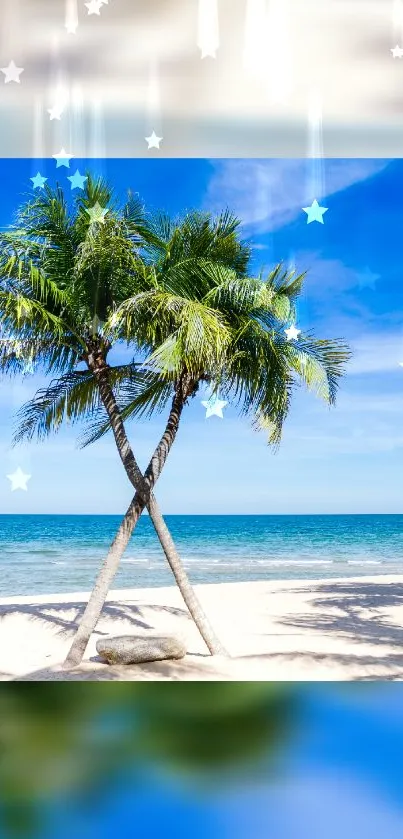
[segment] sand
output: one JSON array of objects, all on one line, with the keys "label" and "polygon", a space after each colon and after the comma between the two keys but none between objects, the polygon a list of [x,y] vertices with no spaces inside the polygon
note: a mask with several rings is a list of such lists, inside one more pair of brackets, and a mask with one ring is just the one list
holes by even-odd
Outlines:
[{"label": "sand", "polygon": [[[88,593],[8,598],[0,599],[0,680],[287,680],[291,681],[368,680],[399,680],[403,678],[403,576],[379,576],[331,580],[234,583],[196,586],[196,591],[217,634],[225,645],[231,658],[209,656],[176,588],[129,589],[111,592],[102,617],[88,647],[83,664],[71,672],[62,671],[61,664],[69,648],[75,625],[88,598]],[[188,653],[183,660],[129,666],[111,667],[100,662],[95,649],[96,639],[103,634],[143,633],[150,629],[177,633],[186,640]]]}]

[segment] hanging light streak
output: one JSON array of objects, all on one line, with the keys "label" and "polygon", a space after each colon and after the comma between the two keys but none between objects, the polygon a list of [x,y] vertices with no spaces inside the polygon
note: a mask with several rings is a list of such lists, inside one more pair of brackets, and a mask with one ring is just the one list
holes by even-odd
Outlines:
[{"label": "hanging light streak", "polygon": [[307,168],[308,172],[307,179],[307,197],[308,201],[318,200],[324,196],[325,188],[324,177],[323,126],[321,98],[316,91],[311,94],[308,110],[308,131]]},{"label": "hanging light streak", "polygon": [[267,58],[266,50],[267,46],[266,35],[267,37],[267,5],[266,0],[248,0],[247,5],[245,27],[244,56],[244,66],[249,75],[258,79],[264,77],[266,72]]},{"label": "hanging light streak", "polygon": [[68,34],[75,34],[78,26],[78,5],[77,0],[66,0],[65,19],[65,28]]},{"label": "hanging light streak", "polygon": [[161,104],[160,81],[160,76],[158,64],[155,58],[151,58],[149,65],[147,92],[147,100],[146,104],[147,120],[146,130],[152,132],[160,133],[161,125]]},{"label": "hanging light streak", "polygon": [[218,0],[199,0],[198,17],[198,39],[197,44],[201,51],[201,57],[202,59],[208,56],[215,58],[217,50],[219,46],[219,29],[218,6]]},{"label": "hanging light streak", "polygon": [[292,90],[292,48],[290,42],[290,30],[288,22],[287,0],[247,0],[245,27],[245,34],[243,63],[248,74],[266,87],[269,98],[275,103],[284,101]]},{"label": "hanging light streak", "polygon": [[34,97],[33,114],[33,153],[32,155],[35,165],[42,162],[44,158],[44,110],[43,97],[39,94]]},{"label": "hanging light streak", "polygon": [[86,157],[85,124],[84,119],[84,100],[82,88],[80,82],[76,81],[73,85],[71,91],[71,118],[70,123],[71,129],[70,146],[75,149],[76,157],[83,159]]},{"label": "hanging light streak", "polygon": [[269,95],[273,102],[284,102],[290,94],[292,87],[292,75],[293,71],[292,62],[293,51],[290,41],[290,28],[288,22],[288,15],[287,0],[269,0],[268,21],[269,40],[267,52],[268,56],[268,75],[267,79]]},{"label": "hanging light streak", "polygon": [[89,152],[89,156],[97,161],[98,169],[105,160],[106,151],[105,140],[105,132],[103,106],[100,97],[94,97],[91,102],[91,116]]}]

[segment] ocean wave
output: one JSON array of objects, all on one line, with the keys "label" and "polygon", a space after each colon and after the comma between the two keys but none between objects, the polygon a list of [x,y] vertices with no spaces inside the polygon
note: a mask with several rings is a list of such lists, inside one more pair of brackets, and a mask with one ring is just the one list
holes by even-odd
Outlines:
[{"label": "ocean wave", "polygon": [[121,562],[124,563],[132,564],[147,563],[151,562],[153,560],[147,559],[136,559],[129,558],[125,559],[122,559]]},{"label": "ocean wave", "polygon": [[295,565],[296,566],[315,566],[332,565],[334,561],[332,560],[256,560],[257,563],[262,565],[275,566]]},{"label": "ocean wave", "polygon": [[377,565],[382,564],[382,560],[347,560],[347,564],[358,565]]},{"label": "ocean wave", "polygon": [[251,560],[218,560],[220,559],[211,560],[207,558],[196,560],[183,560],[184,564],[210,567],[214,565],[224,566],[229,568],[234,567],[250,568],[257,565],[262,566],[284,566],[288,565],[305,566],[317,566],[330,565],[334,564],[334,560],[259,560],[255,559]]}]

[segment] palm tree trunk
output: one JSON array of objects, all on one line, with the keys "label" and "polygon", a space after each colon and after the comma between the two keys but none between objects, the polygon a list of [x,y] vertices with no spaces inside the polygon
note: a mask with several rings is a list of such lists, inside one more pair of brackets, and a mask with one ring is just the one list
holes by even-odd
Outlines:
[{"label": "palm tree trunk", "polygon": [[82,619],[65,662],[65,667],[76,666],[81,662],[90,636],[94,630],[104,605],[108,592],[119,566],[120,560],[126,548],[137,522],[146,506],[171,569],[186,605],[211,654],[227,654],[215,635],[194,592],[152,491],[154,486],[160,475],[177,433],[181,414],[187,397],[182,381],[178,386],[173,401],[166,428],[143,477],[135,459],[127,438],[120,412],[107,376],[107,368],[102,367],[102,375],[97,377],[102,400],[110,419],[117,447],[128,477],[136,489],[136,493],[126,513],[99,573]]},{"label": "palm tree trunk", "polygon": [[134,528],[141,513],[135,495],[121,523],[98,574],[88,602],[69,651],[63,666],[67,668],[78,666],[82,660],[90,638],[97,624],[106,600],[110,587],[117,572],[121,558],[127,546]]}]

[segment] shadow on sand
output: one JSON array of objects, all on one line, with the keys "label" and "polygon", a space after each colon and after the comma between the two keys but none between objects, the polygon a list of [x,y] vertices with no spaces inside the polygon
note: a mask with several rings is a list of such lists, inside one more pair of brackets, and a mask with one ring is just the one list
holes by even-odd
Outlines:
[{"label": "shadow on sand", "polygon": [[[358,681],[403,679],[403,627],[391,620],[388,611],[395,607],[401,607],[403,620],[403,583],[365,581],[327,581],[304,587],[297,584],[295,588],[283,590],[288,594],[309,595],[313,608],[312,612],[285,615],[277,619],[277,627],[295,628],[298,648],[294,651],[277,651],[243,655],[232,660],[265,663],[278,662],[282,678],[287,679],[287,666],[294,661],[306,663],[307,678],[316,678],[315,673],[320,672],[332,680],[332,666],[343,670],[347,679]],[[226,667],[212,667],[213,657],[188,655],[180,661],[167,661],[131,666],[105,666],[95,657],[75,670],[58,672],[52,668],[40,670],[13,680],[135,680],[232,679]],[[45,621],[67,636],[74,632],[85,607],[83,602],[0,605],[0,619],[13,613],[29,615],[33,620]],[[151,604],[139,606],[112,601],[105,605],[102,618],[128,622],[135,628],[146,630],[155,628],[144,620],[143,609],[190,619],[187,610]],[[351,642],[357,646],[357,652],[307,651],[304,636],[320,635]],[[375,649],[375,653],[360,650],[358,645],[369,644]],[[69,611],[74,613],[74,619],[67,619],[66,615]],[[106,634],[97,629],[96,634]]]},{"label": "shadow on sand", "polygon": [[[335,639],[346,639],[358,645],[370,644],[380,652],[373,655],[359,653],[319,652],[298,650],[257,656],[243,656],[249,660],[272,661],[276,660],[285,664],[284,672],[287,673],[287,664],[297,660],[312,664],[312,674],[322,665],[329,665],[329,676],[332,665],[344,668],[347,678],[355,681],[394,680],[403,679],[403,628],[386,617],[385,613],[392,608],[401,607],[403,623],[403,584],[379,582],[336,582],[327,581],[309,586],[309,593],[315,595],[311,601],[315,611],[304,614],[285,616],[277,621],[279,625],[328,636]],[[307,593],[307,588],[296,587],[283,592],[303,595]],[[384,652],[389,647],[402,647],[402,652]],[[365,675],[348,675],[364,668],[368,671]]]},{"label": "shadow on sand", "polygon": [[[310,587],[310,592],[315,595],[312,601],[315,612],[282,619],[281,624],[305,630],[310,630],[348,639],[357,643],[371,643],[380,648],[384,646],[403,646],[403,628],[387,619],[384,613],[394,607],[403,607],[403,583],[352,582],[334,583],[327,581]],[[304,593],[307,589],[295,588],[292,593]]]},{"label": "shadow on sand", "polygon": [[[69,635],[75,632],[85,609],[86,603],[78,602],[65,602],[61,603],[4,604],[0,606],[0,621],[4,618],[13,615],[25,615],[31,620],[44,622],[59,630],[58,634]],[[142,609],[151,609],[156,613],[166,613],[174,616],[189,617],[186,610],[166,606],[145,604],[140,608],[136,606],[115,601],[108,601],[102,611],[101,620],[110,619],[116,622],[123,621],[128,622],[135,627],[143,629],[155,629],[142,618]],[[94,634],[103,635],[110,634],[96,629]],[[66,612],[74,612],[74,618],[65,617]]]}]

